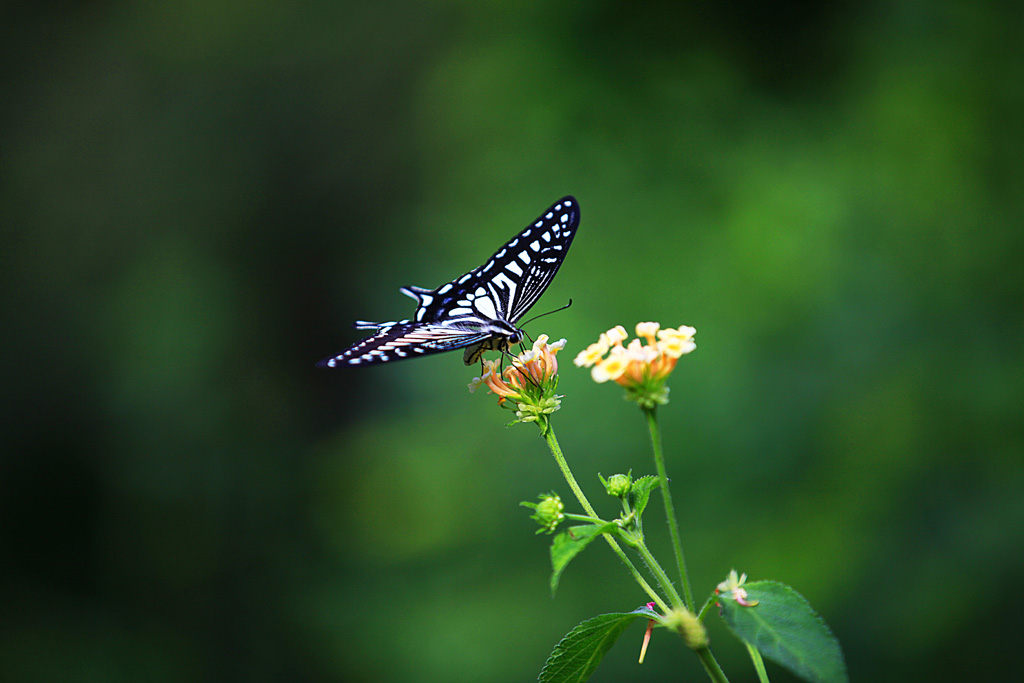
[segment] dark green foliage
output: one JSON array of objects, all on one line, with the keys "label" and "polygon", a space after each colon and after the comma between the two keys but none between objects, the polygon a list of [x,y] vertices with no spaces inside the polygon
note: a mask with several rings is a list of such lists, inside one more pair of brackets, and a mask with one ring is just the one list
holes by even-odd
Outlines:
[{"label": "dark green foliage", "polygon": [[[399,285],[434,286],[484,259],[540,205],[571,191],[582,204],[580,235],[537,313],[574,299],[572,309],[531,323],[528,332],[566,338],[555,427],[577,472],[651,471],[637,409],[572,365],[571,357],[610,325],[648,320],[697,326],[700,347],[674,371],[670,406],[660,411],[673,492],[696,590],[707,592],[733,562],[752,575],[780,577],[810,596],[842,643],[852,678],[865,681],[1004,681],[1020,677],[1004,645],[1024,639],[1011,590],[1024,571],[1024,353],[1024,240],[1021,5],[1011,2],[650,3],[138,2],[10,3],[0,22],[0,345],[4,366],[0,454],[1,680],[402,681],[457,683],[530,680],[570,622],[633,603],[619,562],[595,543],[550,600],[546,551],[517,503],[552,485],[557,473],[534,432],[506,428],[492,398],[464,390],[475,371],[445,356],[346,374],[316,373],[313,362],[361,337],[352,321],[403,318],[413,310]],[[704,680],[699,667],[658,647],[639,672],[645,680]],[[636,658],[610,653],[594,681],[637,681]],[[669,566],[659,500],[646,513],[645,535]],[[745,652],[714,645],[726,671],[750,672]],[[620,514],[591,478],[586,490],[604,518]]]}]

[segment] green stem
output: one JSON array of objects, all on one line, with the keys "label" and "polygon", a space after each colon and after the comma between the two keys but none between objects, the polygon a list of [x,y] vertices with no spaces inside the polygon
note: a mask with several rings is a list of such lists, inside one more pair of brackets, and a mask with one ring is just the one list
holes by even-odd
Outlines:
[{"label": "green stem", "polygon": [[707,672],[710,678],[717,683],[728,683],[728,679],[720,667],[707,645],[694,650]]},{"label": "green stem", "polygon": [[744,642],[752,661],[760,683],[769,683],[768,675],[762,658],[758,650],[753,645],[746,641]]},{"label": "green stem", "polygon": [[713,598],[709,597],[705,602],[700,611],[697,615],[698,620],[703,621],[707,613],[715,603]]},{"label": "green stem", "polygon": [[672,603],[674,608],[679,609],[683,608],[683,603],[671,580],[653,555],[642,541],[637,544],[636,549],[669,597]]},{"label": "green stem", "polygon": [[599,518],[569,513],[564,513],[564,517],[569,520],[601,525],[609,523],[604,520]]},{"label": "green stem", "polygon": [[687,574],[679,530],[666,471],[659,427],[657,422],[656,407],[642,408],[647,421],[658,475],[672,542],[685,598],[685,605],[689,611],[694,612],[695,605]]},{"label": "green stem", "polygon": [[[564,457],[550,424],[543,431],[544,437],[567,482],[581,505],[589,516],[597,518],[598,516],[576,481]],[[626,566],[636,581],[665,614],[671,610],[664,600],[647,582],[639,571],[626,555],[614,538],[610,534],[604,533],[604,538],[618,557]]]}]

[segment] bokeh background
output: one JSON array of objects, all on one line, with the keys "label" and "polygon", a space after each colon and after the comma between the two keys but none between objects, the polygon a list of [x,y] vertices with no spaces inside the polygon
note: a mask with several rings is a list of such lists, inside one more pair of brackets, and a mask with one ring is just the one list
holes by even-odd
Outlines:
[{"label": "bokeh background", "polygon": [[[404,318],[413,309],[399,285],[436,286],[478,264],[551,202],[571,192],[583,207],[579,239],[537,312],[575,303],[528,330],[570,340],[566,360],[611,326],[648,320],[697,326],[698,351],[679,364],[662,424],[693,582],[704,596],[732,567],[800,589],[840,637],[854,680],[1006,680],[1021,634],[1016,586],[1024,573],[1024,305],[1024,135],[1024,16],[1015,2],[620,3],[612,2],[96,2],[12,3],[0,12],[0,262],[4,380],[0,469],[0,678],[6,681],[532,681],[556,641],[582,619],[646,602],[606,549],[595,546],[568,568],[556,598],[549,597],[547,545],[518,503],[550,489],[570,495],[533,427],[508,428],[492,397],[465,391],[472,374],[457,353],[372,369],[320,372],[312,363],[361,338],[351,320]],[[556,429],[579,478],[609,516],[595,473],[652,472],[642,419],[615,387],[600,386],[566,362]],[[621,638],[593,681],[706,680],[696,661],[673,637],[657,632],[645,665],[635,664],[643,629],[639,622]],[[713,618],[711,645],[734,682],[754,680],[743,651]],[[657,505],[647,526],[655,551],[672,564]]]}]

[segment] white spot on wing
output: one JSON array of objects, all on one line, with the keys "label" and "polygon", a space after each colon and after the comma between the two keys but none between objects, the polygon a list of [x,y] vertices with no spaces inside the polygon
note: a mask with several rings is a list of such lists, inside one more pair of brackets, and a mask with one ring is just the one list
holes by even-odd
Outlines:
[{"label": "white spot on wing", "polygon": [[[506,273],[500,272],[491,279],[491,287],[497,291],[498,287],[503,287],[508,290],[509,294],[508,298],[513,300],[516,289],[516,283],[510,279]],[[505,267],[511,271],[511,266],[515,264],[518,269],[518,264],[512,262]]]},{"label": "white spot on wing", "polygon": [[524,270],[514,261],[510,261],[505,268],[517,276],[522,276]]},{"label": "white spot on wing", "polygon": [[484,317],[490,319],[494,319],[497,317],[495,308],[491,300],[485,297],[482,297],[473,302],[478,312]]},{"label": "white spot on wing", "polygon": [[453,288],[453,287],[452,283],[448,283],[443,286],[439,289],[437,290],[437,294],[443,294],[447,292]]},{"label": "white spot on wing", "polygon": [[525,264],[529,264],[531,258],[528,252],[524,251],[518,255],[518,258],[524,262]]},{"label": "white spot on wing", "polygon": [[537,239],[530,244],[530,248],[535,251],[539,251],[540,247],[540,243]]}]

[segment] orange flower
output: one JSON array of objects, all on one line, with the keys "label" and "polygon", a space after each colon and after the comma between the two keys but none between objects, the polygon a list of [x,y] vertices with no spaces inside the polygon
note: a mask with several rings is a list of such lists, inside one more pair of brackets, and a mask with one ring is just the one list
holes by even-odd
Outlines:
[{"label": "orange flower", "polygon": [[556,355],[567,343],[564,339],[548,345],[548,335],[539,335],[532,348],[516,356],[510,365],[501,372],[498,362],[483,360],[484,371],[481,376],[472,380],[469,385],[470,392],[484,384],[491,392],[499,396],[499,405],[504,406],[508,398],[517,403],[517,422],[537,421],[545,430],[548,415],[559,408],[560,397],[555,394],[558,366]]}]

